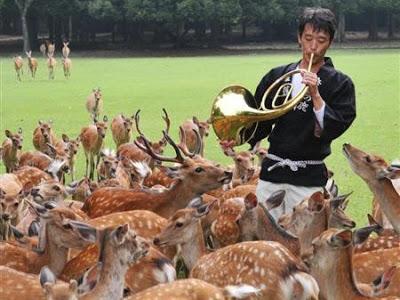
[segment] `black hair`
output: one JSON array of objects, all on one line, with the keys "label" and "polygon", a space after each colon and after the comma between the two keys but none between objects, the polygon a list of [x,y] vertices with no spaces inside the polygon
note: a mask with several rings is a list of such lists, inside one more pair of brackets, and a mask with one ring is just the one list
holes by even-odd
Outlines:
[{"label": "black hair", "polygon": [[316,31],[323,31],[327,32],[330,36],[330,41],[332,41],[334,37],[336,29],[336,20],[334,15],[331,10],[323,8],[317,7],[310,7],[304,9],[303,13],[299,21],[298,32],[301,37],[304,30],[306,24],[311,24]]}]

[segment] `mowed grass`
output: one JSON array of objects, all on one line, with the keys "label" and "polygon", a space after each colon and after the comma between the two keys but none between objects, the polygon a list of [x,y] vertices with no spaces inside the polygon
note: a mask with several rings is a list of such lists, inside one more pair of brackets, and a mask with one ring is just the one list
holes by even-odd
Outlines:
[{"label": "mowed grass", "polygon": [[[300,59],[298,52],[227,56],[141,58],[80,58],[72,52],[73,69],[70,80],[64,80],[59,53],[55,80],[49,82],[46,64],[44,58],[39,58],[39,69],[34,81],[28,74],[27,63],[24,67],[23,82],[17,82],[11,57],[1,57],[0,69],[1,99],[1,133],[7,128],[14,132],[21,126],[24,132],[24,150],[32,149],[32,133],[39,120],[53,120],[55,131],[58,137],[65,133],[72,137],[76,137],[82,127],[91,123],[85,107],[86,97],[94,87],[101,87],[104,100],[104,112],[110,120],[118,113],[132,115],[137,109],[141,109],[141,129],[152,139],[159,139],[164,125],[161,116],[161,109],[166,108],[172,120],[171,134],[176,139],[179,124],[195,115],[202,119],[208,118],[213,99],[222,88],[233,83],[239,83],[254,91],[260,79],[270,68]],[[332,144],[332,154],[326,161],[329,168],[334,171],[336,181],[342,194],[353,191],[348,211],[360,226],[366,223],[366,213],[370,212],[372,195],[365,183],[352,172],[341,151],[341,147],[344,142],[349,142],[365,150],[381,155],[389,161],[400,157],[400,101],[399,97],[400,73],[398,50],[333,50],[328,54],[333,57],[336,68],[351,76],[356,86],[357,100],[357,117],[351,128]],[[227,164],[231,161],[221,153],[215,137],[212,133],[207,141],[206,150],[207,158]],[[81,150],[78,157],[77,176],[81,177],[84,172],[84,154]],[[106,141],[106,147],[115,148],[109,129]]]}]

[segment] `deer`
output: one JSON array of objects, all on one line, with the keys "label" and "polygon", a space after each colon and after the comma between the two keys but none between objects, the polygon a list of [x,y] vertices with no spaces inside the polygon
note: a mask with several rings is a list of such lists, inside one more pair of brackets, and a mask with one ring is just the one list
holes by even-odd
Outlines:
[{"label": "deer", "polygon": [[63,42],[62,54],[64,58],[68,58],[70,53],[70,48],[68,47],[69,43],[70,42]]},{"label": "deer", "polygon": [[[21,189],[26,190],[30,190],[34,186],[39,184],[40,182],[55,179],[50,174],[35,167],[25,166],[19,168],[11,174],[6,178],[4,178],[6,182],[5,185],[7,186],[10,184],[19,188],[17,191],[18,193]],[[0,181],[1,183],[1,178]]]},{"label": "deer", "polygon": [[390,179],[400,178],[400,168],[393,167],[389,166],[383,158],[365,152],[349,144],[343,144],[343,152],[349,163],[353,171],[365,181],[370,189],[374,194],[375,199],[379,204],[381,209],[388,219],[397,233],[400,234],[400,195],[395,189]]},{"label": "deer", "polygon": [[12,231],[10,228],[10,225],[15,225],[19,223],[22,217],[23,207],[24,209],[24,203],[25,193],[22,189],[17,195],[13,194],[9,195],[0,188],[0,240],[7,240],[13,236]]},{"label": "deer", "polygon": [[46,57],[47,47],[48,43],[49,43],[48,41],[44,41],[40,46],[39,49],[43,56],[44,57]]},{"label": "deer", "polygon": [[158,193],[154,193],[150,191],[134,191],[122,188],[102,188],[95,191],[85,202],[83,209],[91,218],[97,217],[115,212],[139,209],[151,210],[164,217],[172,215],[176,210],[184,207],[188,204],[190,200],[212,189],[218,188],[224,184],[229,183],[232,177],[232,173],[198,156],[184,157],[180,149],[164,130],[163,132],[164,136],[170,145],[175,149],[176,157],[167,157],[155,153],[150,143],[144,135],[142,138],[144,145],[135,141],[136,146],[144,151],[151,156],[155,160],[178,163],[180,165],[174,172],[177,179],[176,183],[168,189]]},{"label": "deer", "polygon": [[[320,289],[321,296],[326,300],[341,299],[375,299],[363,294],[356,282],[353,274],[352,249],[354,240],[358,240],[362,241],[366,238],[358,236],[357,230],[353,236],[352,230],[331,228],[322,233],[319,237],[315,238],[309,251],[303,254],[303,260],[310,266],[311,272],[318,282]],[[376,267],[369,265],[369,260],[366,256],[363,262],[368,270],[365,271],[371,270]],[[393,281],[389,288],[393,287],[398,289]],[[399,299],[395,297],[381,298],[382,299]],[[393,295],[399,295],[398,291],[392,294]]]},{"label": "deer", "polygon": [[160,246],[170,246],[180,244],[182,258],[190,273],[190,277],[200,279],[220,287],[238,284],[248,284],[260,290],[257,299],[293,299],[294,285],[303,288],[303,295],[299,295],[301,299],[318,299],[318,287],[316,282],[307,272],[300,260],[279,243],[275,242],[259,241],[243,242],[222,248],[210,253],[206,251],[200,220],[205,215],[209,212],[212,202],[195,208],[187,208],[179,210],[171,217],[163,231],[154,239],[153,244]]},{"label": "deer", "polygon": [[221,288],[214,285],[198,279],[183,279],[167,284],[163,284],[150,288],[126,298],[128,300],[151,300],[159,298],[162,299],[196,299],[200,300],[217,299],[242,299],[254,295],[258,295],[259,289],[244,284],[235,286],[231,285]]},{"label": "deer", "polygon": [[33,145],[35,149],[44,153],[50,156],[53,154],[53,159],[54,157],[54,152],[53,152],[49,149],[48,144],[53,145],[55,144],[56,140],[56,138],[52,128],[53,123],[51,120],[47,122],[40,120],[39,119],[38,123],[38,127],[35,128],[33,134]]},{"label": "deer", "polygon": [[54,56],[55,50],[55,43],[48,42],[47,47],[47,54],[53,56]]},{"label": "deer", "polygon": [[47,55],[48,57],[47,61],[47,65],[49,73],[49,79],[53,80],[55,79],[55,75],[54,73],[57,62],[53,55],[55,54],[51,54],[50,49],[50,45],[49,47],[49,51]]},{"label": "deer", "polygon": [[94,119],[94,124],[90,125],[86,127],[82,128],[80,135],[80,140],[82,144],[84,151],[86,159],[86,170],[85,174],[92,180],[94,179],[94,172],[99,164],[100,156],[100,152],[103,147],[104,143],[104,139],[106,134],[107,128],[107,116],[104,116],[102,122]]},{"label": "deer", "polygon": [[201,139],[202,143],[200,144],[202,145],[199,154],[200,156],[204,157],[205,139],[209,134],[209,123],[206,121],[199,121],[197,117],[193,116],[194,117],[190,120],[186,120],[181,126],[183,129],[187,140],[187,144],[189,151],[193,152],[195,149],[197,141],[197,138],[193,131],[194,130],[199,132]]},{"label": "deer", "polygon": [[279,223],[283,228],[298,237],[300,244],[301,252],[307,251],[311,245],[313,239],[319,236],[323,232],[329,228],[350,229],[354,228],[356,224],[344,213],[345,204],[350,194],[346,194],[332,199],[328,198],[321,192],[316,192],[306,198],[294,207],[292,214],[284,215],[280,218]]},{"label": "deer", "polygon": [[80,137],[78,136],[77,138],[73,139],[69,138],[67,134],[62,134],[62,139],[57,141],[54,146],[55,150],[57,154],[65,156],[68,162],[68,165],[70,169],[71,177],[72,181],[76,180],[75,179],[75,168],[76,156],[78,152],[80,145]]},{"label": "deer", "polygon": [[18,82],[19,81],[21,81],[21,75],[23,75],[23,58],[21,56],[17,55],[14,58],[14,66],[16,73]]},{"label": "deer", "polygon": [[115,151],[107,148],[100,151],[100,162],[98,166],[97,170],[99,177],[99,181],[107,179],[115,178],[116,177],[116,173],[117,167],[119,163],[119,160],[117,159]]},{"label": "deer", "polygon": [[86,107],[92,119],[93,120],[97,120],[103,109],[103,101],[102,94],[100,88],[94,88],[87,98],[86,103]]},{"label": "deer", "polygon": [[5,130],[5,134],[7,138],[2,144],[1,156],[5,166],[7,173],[10,173],[17,169],[19,165],[19,158],[20,152],[22,148],[23,139],[22,134],[22,130],[20,127],[17,132],[18,133],[13,134],[10,130]]},{"label": "deer", "polygon": [[[134,266],[130,267],[124,281],[131,292],[137,292],[160,283],[170,282],[176,278],[175,270],[170,260],[176,253],[175,248],[163,248],[163,255],[154,247],[150,247],[148,255],[140,261]],[[88,226],[91,226],[99,230],[105,228],[118,226],[127,223],[141,237],[151,240],[160,232],[166,223],[165,219],[149,211],[136,210],[127,212],[116,213],[85,221]],[[95,265],[99,249],[97,245],[91,245],[85,249],[70,261],[66,265],[62,273],[61,278],[65,280],[77,279],[89,268]]]},{"label": "deer", "polygon": [[117,150],[120,145],[127,143],[129,143],[131,136],[131,131],[133,123],[132,124],[133,115],[131,118],[127,117],[125,117],[122,113],[118,115],[112,120],[111,126],[112,136],[117,148]]},{"label": "deer", "polygon": [[119,161],[117,166],[115,175],[118,182],[121,187],[129,188],[134,189],[142,189],[144,180],[151,175],[152,171],[146,162],[142,162],[134,161],[122,157]]},{"label": "deer", "polygon": [[71,182],[70,184],[66,185],[66,189],[68,193],[72,196],[72,200],[83,202],[86,200],[97,187],[97,183],[93,182],[87,177],[83,177],[82,179],[75,181]]},{"label": "deer", "polygon": [[28,60],[28,65],[31,72],[32,78],[35,78],[35,75],[38,67],[38,63],[37,59],[32,57],[32,51],[31,51],[26,52],[26,53]]},{"label": "deer", "polygon": [[67,79],[71,76],[72,60],[70,58],[66,57],[67,58],[63,58],[62,61],[63,69],[65,78]]}]

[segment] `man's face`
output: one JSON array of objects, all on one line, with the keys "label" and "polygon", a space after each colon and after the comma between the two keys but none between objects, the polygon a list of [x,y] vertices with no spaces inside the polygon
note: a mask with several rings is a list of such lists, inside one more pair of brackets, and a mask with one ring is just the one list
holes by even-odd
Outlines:
[{"label": "man's face", "polygon": [[314,54],[313,64],[316,64],[322,61],[327,50],[331,45],[329,33],[322,30],[317,32],[311,24],[306,24],[302,36],[298,35],[298,41],[301,46],[303,53],[303,59],[308,63],[311,53],[315,53]]}]

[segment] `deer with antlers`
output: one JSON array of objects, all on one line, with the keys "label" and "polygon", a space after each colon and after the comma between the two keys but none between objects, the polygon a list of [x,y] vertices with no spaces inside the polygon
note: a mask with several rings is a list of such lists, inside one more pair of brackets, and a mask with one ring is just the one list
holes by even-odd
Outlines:
[{"label": "deer with antlers", "polygon": [[93,121],[94,120],[98,119],[98,118],[101,113],[103,109],[103,101],[102,94],[100,88],[97,88],[92,90],[92,91],[87,98],[86,103],[86,108],[90,115]]},{"label": "deer with antlers", "polygon": [[108,214],[114,212],[131,210],[136,209],[145,209],[153,211],[164,217],[172,215],[176,210],[184,207],[188,204],[190,200],[208,191],[219,187],[231,181],[232,173],[198,156],[193,155],[184,157],[179,148],[164,130],[164,136],[174,149],[176,154],[174,158],[162,156],[155,153],[149,141],[143,135],[141,138],[145,145],[135,141],[136,146],[151,155],[155,160],[178,163],[180,165],[174,172],[177,179],[176,183],[171,187],[159,193],[154,193],[147,191],[134,191],[121,188],[104,188],[96,190],[86,201],[83,210],[92,218]]},{"label": "deer with antlers", "polygon": [[210,282],[220,287],[243,283],[260,289],[259,299],[294,299],[294,285],[303,288],[303,295],[298,295],[300,299],[318,299],[318,287],[314,279],[308,274],[299,259],[292,254],[283,246],[279,243],[262,241],[244,242],[228,246],[207,254],[200,222],[200,218],[207,214],[212,203],[195,208],[180,209],[170,218],[166,227],[154,241],[155,245],[164,246],[181,245],[181,254],[186,265],[190,272],[190,277]]},{"label": "deer with antlers", "polygon": [[194,117],[190,120],[186,120],[181,126],[183,130],[187,140],[187,146],[189,150],[190,151],[194,153],[197,142],[197,137],[195,133],[194,135],[194,131],[198,131],[200,135],[201,139],[201,148],[199,152],[199,155],[203,157],[204,155],[205,142],[205,138],[208,137],[209,133],[209,123],[206,121],[199,121],[197,117],[193,116]]},{"label": "deer with antlers", "polygon": [[400,178],[400,168],[392,167],[387,164],[381,157],[369,154],[349,144],[343,144],[343,152],[350,164],[352,170],[366,182],[380,206],[383,212],[391,223],[395,231],[400,235],[400,196],[395,189],[390,179]]},{"label": "deer with antlers", "polygon": [[19,158],[23,140],[22,134],[22,130],[23,129],[19,128],[17,133],[13,134],[10,130],[5,130],[5,134],[7,138],[2,144],[2,148],[1,155],[3,161],[6,168],[6,173],[10,173],[17,169],[19,162]]},{"label": "deer with antlers", "polygon": [[32,51],[31,51],[26,52],[26,53],[28,60],[28,65],[31,72],[32,78],[35,78],[35,75],[38,67],[38,63],[37,59],[32,57]]},{"label": "deer with antlers", "polygon": [[84,151],[86,159],[86,177],[89,173],[89,178],[93,180],[94,178],[94,172],[97,168],[100,158],[100,152],[103,147],[106,133],[107,129],[107,123],[108,119],[105,115],[102,122],[95,119],[94,124],[86,127],[82,128],[80,135],[80,140],[82,144]]}]

